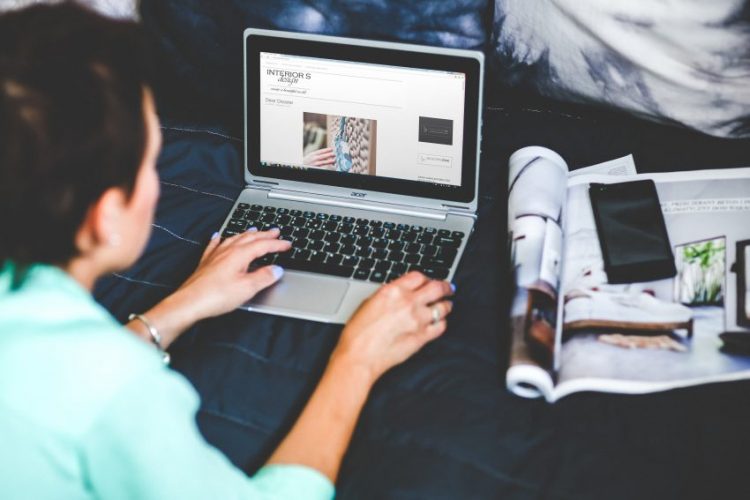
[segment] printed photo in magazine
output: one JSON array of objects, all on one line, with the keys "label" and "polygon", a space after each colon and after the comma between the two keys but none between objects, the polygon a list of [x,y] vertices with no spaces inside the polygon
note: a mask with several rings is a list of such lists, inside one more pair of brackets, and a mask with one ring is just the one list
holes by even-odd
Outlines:
[{"label": "printed photo in magazine", "polygon": [[[750,378],[750,356],[726,346],[719,335],[726,331],[745,331],[750,340],[747,318],[747,250],[750,239],[750,168],[652,174],[636,174],[632,156],[570,172],[563,158],[546,148],[532,147],[518,151],[510,158],[508,207],[510,255],[515,288],[511,310],[511,357],[506,382],[511,391],[526,398],[544,396],[549,402],[579,391],[634,393],[652,392],[691,385]],[[675,277],[656,281],[613,285],[608,282],[589,195],[589,186],[651,178],[655,183],[677,269]]]}]

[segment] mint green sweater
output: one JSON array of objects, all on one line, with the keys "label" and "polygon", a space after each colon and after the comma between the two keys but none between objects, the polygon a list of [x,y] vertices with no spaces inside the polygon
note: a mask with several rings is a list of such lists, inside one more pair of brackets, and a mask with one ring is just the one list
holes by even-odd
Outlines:
[{"label": "mint green sweater", "polygon": [[126,331],[81,287],[64,272],[52,266],[34,266],[20,289],[10,292],[9,266],[0,272],[0,498],[5,500],[24,499],[206,499],[273,498],[320,499],[333,497],[333,485],[318,472],[302,466],[284,465],[266,466],[250,479],[203,439],[196,426],[195,414],[199,401],[195,390],[181,375],[163,366],[155,349]]}]

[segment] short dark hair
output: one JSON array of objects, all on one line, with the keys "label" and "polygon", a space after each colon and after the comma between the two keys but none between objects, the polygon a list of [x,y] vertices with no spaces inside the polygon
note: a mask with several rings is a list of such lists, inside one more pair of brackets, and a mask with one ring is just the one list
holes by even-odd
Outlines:
[{"label": "short dark hair", "polygon": [[145,37],[136,22],[106,18],[72,1],[51,5],[41,4],[0,15],[0,266],[11,261],[20,272],[37,263],[64,265],[78,254],[74,238],[89,209],[108,188],[121,186],[130,196],[145,151],[147,134],[143,103],[144,89],[151,86],[153,71]]}]

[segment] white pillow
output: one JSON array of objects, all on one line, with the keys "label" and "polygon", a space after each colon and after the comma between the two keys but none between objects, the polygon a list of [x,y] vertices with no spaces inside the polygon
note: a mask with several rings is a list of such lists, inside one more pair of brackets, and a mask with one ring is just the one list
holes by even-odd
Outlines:
[{"label": "white pillow", "polygon": [[500,67],[510,81],[531,83],[543,94],[554,97],[597,101],[666,121],[674,121],[713,135],[729,137],[750,137],[750,0],[496,0],[494,46]]}]

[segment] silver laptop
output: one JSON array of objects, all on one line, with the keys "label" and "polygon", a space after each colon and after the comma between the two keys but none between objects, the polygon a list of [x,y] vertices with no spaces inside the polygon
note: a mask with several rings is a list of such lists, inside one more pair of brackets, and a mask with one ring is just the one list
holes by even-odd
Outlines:
[{"label": "silver laptop", "polygon": [[253,29],[244,32],[245,134],[245,187],[223,225],[223,238],[256,227],[261,230],[280,227],[281,237],[294,243],[291,251],[258,259],[252,266],[278,264],[286,270],[283,279],[242,307],[249,310],[343,324],[363,301],[383,284],[415,268],[433,279],[452,279],[476,220],[480,142],[483,56],[480,52]]}]

